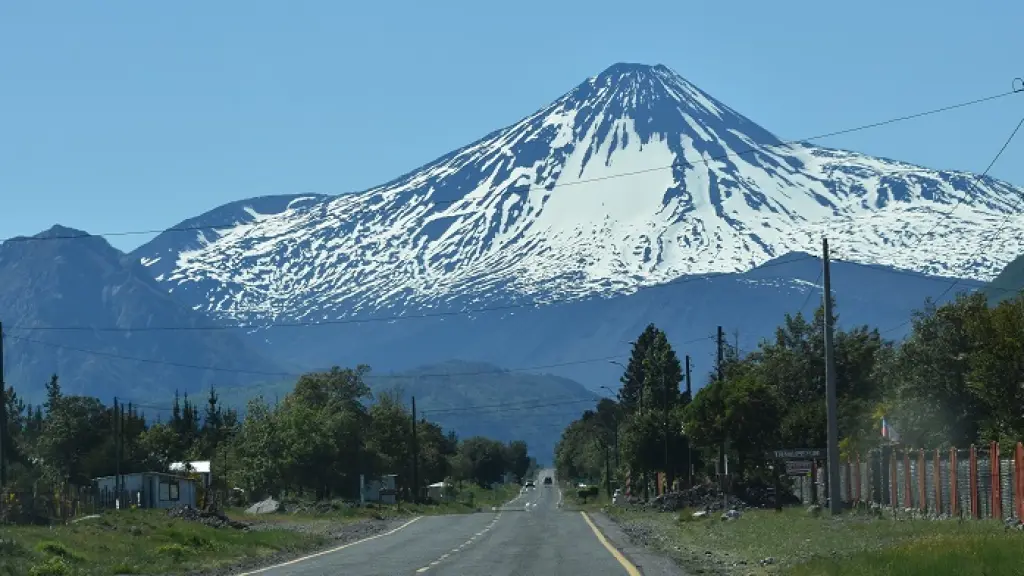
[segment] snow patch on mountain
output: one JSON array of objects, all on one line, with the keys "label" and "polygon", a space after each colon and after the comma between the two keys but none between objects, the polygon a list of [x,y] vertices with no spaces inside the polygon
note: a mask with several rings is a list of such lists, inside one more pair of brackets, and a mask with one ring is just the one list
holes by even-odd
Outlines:
[{"label": "snow patch on mountain", "polygon": [[[617,64],[528,117],[384,185],[365,192],[335,197],[281,197],[265,210],[245,202],[219,208],[234,226],[196,233],[185,243],[168,237],[140,248],[134,255],[181,298],[217,316],[238,319],[298,318],[316,320],[383,310],[452,309],[509,302],[545,302],[632,291],[692,274],[743,271],[790,251],[817,252],[823,233],[832,239],[836,257],[955,277],[989,279],[1022,250],[1024,223],[1012,219],[999,239],[979,258],[975,253],[1006,218],[1019,213],[1020,189],[988,177],[977,182],[969,173],[940,171],[852,152],[778,141],[776,137],[663,66]],[[213,211],[197,219],[213,222]]]}]

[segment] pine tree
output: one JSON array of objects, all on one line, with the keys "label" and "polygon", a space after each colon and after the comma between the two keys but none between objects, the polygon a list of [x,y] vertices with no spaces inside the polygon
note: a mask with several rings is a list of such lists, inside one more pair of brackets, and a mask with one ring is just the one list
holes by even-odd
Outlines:
[{"label": "pine tree", "polygon": [[618,393],[619,401],[628,412],[634,412],[643,404],[649,400],[642,398],[642,386],[645,380],[644,361],[647,349],[655,339],[656,334],[661,331],[653,324],[649,324],[633,344],[630,360],[621,379],[622,385]]}]

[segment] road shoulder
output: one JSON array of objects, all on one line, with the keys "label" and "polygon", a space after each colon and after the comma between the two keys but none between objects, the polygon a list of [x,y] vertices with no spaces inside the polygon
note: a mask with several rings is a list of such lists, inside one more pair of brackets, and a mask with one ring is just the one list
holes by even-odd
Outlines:
[{"label": "road shoulder", "polygon": [[642,545],[633,544],[616,522],[602,512],[596,511],[587,513],[591,520],[603,534],[607,540],[638,568],[644,576],[686,576],[687,573],[672,560]]}]

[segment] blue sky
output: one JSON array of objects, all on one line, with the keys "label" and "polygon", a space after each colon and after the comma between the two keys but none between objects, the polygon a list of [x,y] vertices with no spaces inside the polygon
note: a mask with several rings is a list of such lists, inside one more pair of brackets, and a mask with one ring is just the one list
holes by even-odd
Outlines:
[{"label": "blue sky", "polygon": [[[1024,4],[1018,0],[983,2],[689,2],[521,1],[513,2],[221,2],[3,2],[0,13],[0,237],[38,232],[57,222],[96,233],[164,228],[228,201],[276,193],[344,193],[379,184],[526,115],[617,61],[664,64],[782,138],[799,138],[1009,90],[1014,76],[1022,76]],[[935,167],[981,171],[1024,112],[1023,94],[974,108],[820,142]],[[991,174],[1024,186],[1024,137],[1009,148]],[[147,236],[110,238],[121,249],[134,248]]]}]

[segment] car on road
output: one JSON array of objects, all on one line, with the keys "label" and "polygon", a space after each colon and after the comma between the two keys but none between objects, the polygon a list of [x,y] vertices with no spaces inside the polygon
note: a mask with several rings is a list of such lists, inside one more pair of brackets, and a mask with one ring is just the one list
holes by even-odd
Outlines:
[{"label": "car on road", "polygon": [[546,476],[548,477],[545,477],[544,482],[545,485],[551,485],[552,483],[552,479],[550,476]]},{"label": "car on road", "polygon": [[535,488],[535,485],[534,481],[530,480],[528,482],[527,480],[524,486],[526,488]]}]

